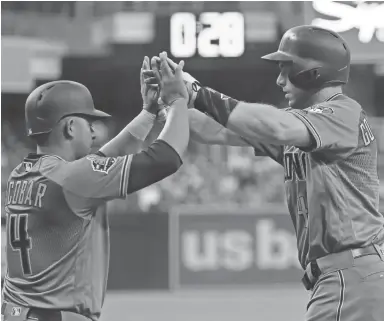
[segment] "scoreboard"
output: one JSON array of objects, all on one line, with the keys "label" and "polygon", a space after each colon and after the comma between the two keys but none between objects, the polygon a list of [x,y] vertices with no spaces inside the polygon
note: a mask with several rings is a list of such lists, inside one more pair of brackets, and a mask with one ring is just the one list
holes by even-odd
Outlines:
[{"label": "scoreboard", "polygon": [[170,51],[173,56],[179,58],[187,58],[197,55],[208,58],[221,57],[241,57],[244,53],[245,40],[244,33],[245,26],[244,23],[244,15],[239,12],[206,12],[199,15],[187,12],[180,12],[173,14],[170,18]]},{"label": "scoreboard", "polygon": [[156,34],[152,43],[154,48],[161,48],[178,60],[184,59],[189,66],[204,69],[235,69],[259,68],[267,64],[260,57],[277,49],[280,35],[279,28],[275,14],[269,12],[248,13],[232,11],[215,11],[198,13],[186,12],[175,12],[169,16],[156,18]]},{"label": "scoreboard", "polygon": [[172,57],[185,60],[189,64],[194,63],[199,64],[201,68],[246,68],[264,65],[260,56],[275,50],[284,31],[297,24],[313,24],[332,29],[340,33],[347,41],[351,48],[353,62],[364,63],[373,63],[384,59],[384,2],[361,1],[357,3],[349,2],[315,0],[311,2],[300,2],[291,4],[284,2],[189,2],[185,1],[167,2],[125,2],[129,11],[120,11],[108,19],[116,20],[109,24],[109,36],[112,43],[129,46],[131,54],[142,53],[143,48],[151,55],[165,49]]},{"label": "scoreboard", "polygon": [[[186,11],[167,12],[167,14],[160,14],[149,12],[127,12],[119,13],[113,17],[114,21],[108,24],[103,23],[103,28],[98,28],[109,35],[109,42],[115,44],[114,52],[119,51],[122,57],[126,59],[127,55],[135,59],[144,55],[153,55],[166,50],[170,56],[178,60],[184,59],[188,65],[197,66],[202,69],[235,68],[249,68],[258,67],[265,64],[259,57],[276,50],[281,35],[280,28],[276,14],[271,11],[248,12],[238,11],[208,11],[198,12],[190,10]],[[111,26],[109,31],[107,26]]]}]

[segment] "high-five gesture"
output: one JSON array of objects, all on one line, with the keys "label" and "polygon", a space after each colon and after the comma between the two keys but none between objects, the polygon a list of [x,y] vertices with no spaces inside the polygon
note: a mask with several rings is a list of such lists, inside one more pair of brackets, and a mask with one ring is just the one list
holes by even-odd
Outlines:
[{"label": "high-five gesture", "polygon": [[188,92],[183,79],[182,72],[184,65],[184,61],[182,61],[172,70],[167,60],[167,56],[166,52],[160,53],[160,70],[156,57],[152,58],[151,63],[152,69],[157,80],[160,85],[160,96],[163,102],[167,105],[171,105],[175,100],[182,99],[188,101],[189,97]]},{"label": "high-five gesture", "polygon": [[153,114],[156,114],[158,110],[157,102],[159,97],[159,92],[158,88],[157,79],[154,74],[154,73],[150,68],[150,62],[149,57],[145,56],[143,62],[140,74],[141,93],[143,101],[143,109],[144,109]]},{"label": "high-five gesture", "polygon": [[[182,77],[186,86],[189,96],[188,108],[194,108],[194,102],[196,98],[198,92],[201,87],[201,86],[198,80],[197,80],[187,72],[183,71],[182,72]],[[169,67],[170,67],[172,71],[176,71],[175,70],[178,65],[176,65],[178,64],[168,57],[167,59]],[[160,59],[159,57],[155,57],[151,59],[156,59],[157,62],[160,66]]]}]

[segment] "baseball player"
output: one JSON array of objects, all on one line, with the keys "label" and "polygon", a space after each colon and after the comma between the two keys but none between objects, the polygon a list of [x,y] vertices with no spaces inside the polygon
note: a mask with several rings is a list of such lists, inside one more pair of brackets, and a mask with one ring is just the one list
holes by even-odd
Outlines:
[{"label": "baseball player", "polygon": [[[94,108],[91,94],[85,86],[72,81],[54,81],[39,87],[32,92],[26,102],[26,123],[28,135],[37,142],[37,153],[29,154],[11,174],[7,186],[6,206],[7,220],[7,254],[8,268],[3,291],[2,317],[6,320],[24,321],[99,320],[106,290],[109,259],[109,230],[106,212],[106,200],[121,198],[158,181],[176,172],[181,165],[181,158],[188,144],[189,134],[187,104],[188,94],[181,75],[183,63],[179,65],[174,73],[169,69],[164,52],[161,56],[161,75],[158,79],[161,86],[161,99],[169,104],[171,114],[158,138],[147,149],[135,154],[121,155],[121,151],[138,141],[142,142],[152,127],[157,111],[157,90],[150,89],[142,74],[141,80],[144,103],[144,110],[114,138],[94,154],[88,154],[97,133],[93,132],[92,121],[106,118],[110,115]],[[142,70],[149,69],[149,60],[146,56]]]},{"label": "baseball player", "polygon": [[200,85],[193,79],[193,104],[195,108],[189,111],[190,119],[191,137],[203,143],[239,146],[252,146],[257,156],[269,156],[284,167],[286,194],[290,213],[296,233],[299,258],[302,267],[305,271],[303,278],[305,288],[312,291],[305,318],[308,321],[384,321],[384,216],[378,212],[379,198],[379,183],[377,171],[377,143],[366,114],[359,103],[342,93],[342,85],[348,82],[350,63],[350,52],[346,43],[337,33],[313,26],[298,26],[287,31],[282,38],[277,52],[266,55],[263,59],[278,63],[280,71],[276,84],[285,92],[289,107],[283,110],[265,104],[242,102]]}]

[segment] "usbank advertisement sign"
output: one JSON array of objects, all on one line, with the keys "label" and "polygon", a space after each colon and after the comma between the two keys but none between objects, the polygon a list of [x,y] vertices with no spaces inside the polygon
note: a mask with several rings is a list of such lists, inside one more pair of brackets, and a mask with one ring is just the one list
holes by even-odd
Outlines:
[{"label": "usbank advertisement sign", "polygon": [[270,283],[299,283],[302,273],[297,257],[296,239],[289,214],[269,214],[253,215],[248,213],[218,214],[207,213],[203,214],[185,214],[175,215],[171,239],[173,255],[171,278],[175,287],[196,287],[228,285],[247,286]]}]

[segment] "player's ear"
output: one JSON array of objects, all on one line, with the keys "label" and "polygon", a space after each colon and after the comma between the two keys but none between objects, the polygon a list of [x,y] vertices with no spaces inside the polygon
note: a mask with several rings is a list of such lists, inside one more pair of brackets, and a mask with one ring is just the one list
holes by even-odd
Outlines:
[{"label": "player's ear", "polygon": [[65,122],[63,128],[63,132],[65,139],[66,139],[70,140],[74,138],[74,128],[75,123],[73,118],[71,117],[69,117],[65,119]]}]

